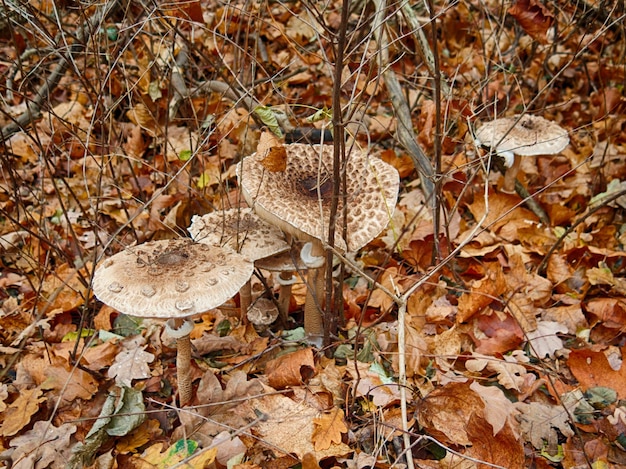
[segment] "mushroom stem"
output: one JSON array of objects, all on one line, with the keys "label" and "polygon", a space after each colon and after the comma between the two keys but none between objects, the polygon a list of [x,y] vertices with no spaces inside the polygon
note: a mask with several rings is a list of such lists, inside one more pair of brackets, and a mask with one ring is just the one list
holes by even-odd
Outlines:
[{"label": "mushroom stem", "polygon": [[280,285],[278,300],[277,302],[281,320],[284,326],[288,326],[288,321],[289,307],[291,298],[292,286],[295,280],[295,278],[292,272],[284,271],[280,272],[277,280]]},{"label": "mushroom stem", "polygon": [[[324,274],[325,272],[323,259],[322,264],[308,269],[307,276],[307,293],[305,302],[304,317],[304,327],[307,337],[316,342],[322,338],[323,334],[323,317],[322,313],[324,293]],[[324,252],[322,244],[319,240],[313,240],[310,255],[311,258],[323,258]],[[307,260],[303,257],[303,261],[307,264]]]},{"label": "mushroom stem", "polygon": [[240,318],[245,325],[248,321],[247,316],[247,312],[251,305],[252,301],[252,292],[251,281],[247,281],[239,291],[240,297]]},{"label": "mushroom stem", "polygon": [[504,182],[502,188],[502,192],[511,194],[515,193],[515,184],[516,178],[520,168],[521,162],[521,157],[515,153],[513,163],[506,171],[504,177]]},{"label": "mushroom stem", "polygon": [[167,325],[168,329],[168,334],[176,339],[177,351],[176,363],[179,400],[180,405],[183,406],[187,404],[191,401],[192,397],[191,362],[191,350],[190,331],[193,330],[193,321],[178,318],[168,321]]}]

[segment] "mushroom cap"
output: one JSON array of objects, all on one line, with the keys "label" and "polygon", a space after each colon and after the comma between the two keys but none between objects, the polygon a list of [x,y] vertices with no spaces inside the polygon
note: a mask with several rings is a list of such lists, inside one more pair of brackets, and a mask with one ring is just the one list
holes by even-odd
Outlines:
[{"label": "mushroom cap", "polygon": [[476,131],[475,138],[479,144],[494,148],[498,154],[509,152],[523,156],[549,155],[558,153],[565,149],[569,142],[567,131],[554,122],[548,120],[540,116],[526,115],[521,116],[517,115],[511,117],[499,118],[484,124]]},{"label": "mushroom cap", "polygon": [[[333,187],[333,145],[290,144],[284,145],[287,155],[287,166],[285,171],[272,172],[265,169],[256,153],[244,158],[237,166],[237,176],[244,198],[260,217],[303,241],[327,240]],[[371,157],[357,149],[347,154],[346,174],[347,186],[347,247],[342,237],[342,198],[338,204],[338,219],[336,227],[335,246],[342,250],[356,251],[376,237],[387,225],[395,208],[399,186],[399,177],[395,168],[379,159]]]},{"label": "mushroom cap", "polygon": [[254,261],[255,267],[272,272],[283,272],[304,271],[308,270],[306,266],[302,261],[300,254],[303,244],[296,241],[289,251],[282,252],[275,255]]},{"label": "mushroom cap", "polygon": [[253,264],[238,253],[219,247],[195,243],[189,239],[154,241],[135,246],[118,253],[102,262],[95,271],[92,287],[95,295],[99,300],[123,313],[137,317],[156,318],[182,318],[205,312],[221,305],[234,296],[253,274]]},{"label": "mushroom cap", "polygon": [[194,240],[199,243],[212,245],[225,246],[241,254],[249,260],[254,261],[289,250],[290,246],[286,241],[283,233],[276,227],[259,218],[250,208],[217,211],[201,216],[193,216],[191,225],[188,230]]}]

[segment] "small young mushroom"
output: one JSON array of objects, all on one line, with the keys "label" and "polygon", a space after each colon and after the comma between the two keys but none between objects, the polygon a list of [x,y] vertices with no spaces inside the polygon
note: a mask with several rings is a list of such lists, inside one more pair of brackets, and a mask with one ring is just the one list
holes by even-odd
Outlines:
[{"label": "small young mushroom", "polygon": [[[309,287],[305,304],[305,330],[311,341],[318,342],[323,333],[323,321],[320,309],[323,303],[324,283],[324,253],[323,242],[327,242],[333,187],[333,146],[329,145],[284,144],[287,155],[287,165],[284,171],[267,171],[260,162],[261,158],[257,153],[245,158],[237,165],[237,176],[244,198],[259,216],[300,240],[312,242],[308,255],[308,283]],[[398,172],[392,166],[359,150],[353,150],[346,157],[346,212],[347,216],[346,241],[342,238],[343,208],[344,198],[339,198],[334,243],[338,250],[356,251],[373,239],[386,227],[395,208],[399,184]]]},{"label": "small young mushroom", "polygon": [[482,125],[475,133],[475,140],[477,144],[495,149],[496,154],[503,158],[507,169],[505,173],[502,191],[508,193],[515,193],[515,182],[521,161],[520,156],[552,155],[558,153],[566,148],[569,142],[569,138],[566,131],[557,124],[540,116],[526,115],[521,116],[517,115],[493,120]]},{"label": "small young mushroom", "polygon": [[220,306],[237,293],[243,284],[248,281],[253,271],[253,264],[239,254],[219,247],[195,243],[188,239],[154,241],[131,247],[103,261],[95,271],[92,288],[95,295],[102,302],[125,314],[137,317],[168,319],[168,327],[177,342],[177,372],[180,404],[185,405],[192,399],[191,370],[191,351],[190,334],[194,324],[188,318]]},{"label": "small young mushroom", "polygon": [[280,286],[278,301],[278,308],[282,322],[286,326],[288,323],[288,317],[292,286],[298,280],[293,272],[302,272],[308,267],[301,261],[300,253],[303,243],[295,242],[289,251],[281,253],[255,261],[255,267],[266,271],[279,273],[275,280]]},{"label": "small young mushroom", "polygon": [[[194,216],[188,230],[194,240],[198,243],[221,246],[225,246],[241,254],[252,262],[289,250],[290,246],[285,239],[284,234],[276,227],[259,218],[250,208],[242,208],[214,212],[200,216]],[[247,311],[251,303],[251,283],[247,281],[240,291],[240,304],[241,318],[245,320]]]}]

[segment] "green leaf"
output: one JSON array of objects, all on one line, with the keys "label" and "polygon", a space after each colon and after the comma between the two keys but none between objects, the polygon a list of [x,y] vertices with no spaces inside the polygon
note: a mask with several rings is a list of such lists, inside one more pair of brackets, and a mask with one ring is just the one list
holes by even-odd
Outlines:
[{"label": "green leaf", "polygon": [[[62,341],[63,342],[71,342],[75,341],[78,337],[78,335],[79,335],[77,331],[73,331],[68,333],[63,336]],[[84,338],[92,336],[97,332],[93,329],[89,329],[83,328],[80,332],[80,338]]]},{"label": "green leaf", "polygon": [[557,449],[557,453],[555,455],[551,455],[547,450],[547,445],[542,449],[541,454],[542,456],[552,462],[557,463],[563,460],[564,458],[564,454],[563,449],[561,445],[558,445]]},{"label": "green leaf", "polygon": [[316,112],[312,115],[306,118],[306,121],[312,123],[317,122],[323,120],[332,120],[332,110],[328,109],[325,105],[324,107]]},{"label": "green leaf", "polygon": [[115,26],[107,26],[105,29],[107,36],[110,41],[117,41],[119,35],[119,31],[117,27]]},{"label": "green leaf", "polygon": [[282,336],[283,339],[289,341],[302,341],[304,340],[306,336],[303,327],[299,327],[293,330],[283,331]]},{"label": "green leaf", "polygon": [[107,434],[111,436],[122,436],[126,435],[139,426],[145,419],[145,409],[142,392],[131,388],[123,387],[120,401],[116,409],[115,413],[106,429]]},{"label": "green leaf", "polygon": [[617,392],[611,388],[599,386],[588,389],[585,393],[585,396],[590,404],[596,409],[602,409],[607,407],[617,401]]},{"label": "green leaf", "polygon": [[191,158],[192,154],[192,151],[190,150],[184,150],[179,153],[178,157],[180,161],[187,161]]},{"label": "green leaf", "polygon": [[211,180],[211,176],[209,175],[205,172],[203,172],[199,177],[197,182],[196,185],[198,189],[203,189],[206,187],[210,185]]},{"label": "green leaf", "polygon": [[267,106],[259,106],[254,109],[254,113],[259,117],[263,124],[267,126],[270,131],[280,138],[282,138],[283,134],[281,129],[278,123],[275,112],[271,108]]}]

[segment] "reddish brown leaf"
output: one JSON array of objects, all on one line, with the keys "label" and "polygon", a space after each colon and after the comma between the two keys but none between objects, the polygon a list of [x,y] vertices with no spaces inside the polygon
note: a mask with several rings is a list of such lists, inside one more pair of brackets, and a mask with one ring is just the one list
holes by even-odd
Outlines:
[{"label": "reddish brown leaf", "polygon": [[508,13],[515,18],[520,25],[529,35],[535,39],[543,42],[547,42],[546,33],[551,26],[554,20],[554,16],[543,4],[536,0],[517,0],[515,4],[508,9]]},{"label": "reddish brown leaf", "polygon": [[280,357],[269,362],[266,367],[266,374],[270,385],[276,389],[283,389],[290,386],[297,386],[309,380],[313,375],[315,371],[312,349],[306,348]]},{"label": "reddish brown leaf", "polygon": [[[613,389],[617,392],[620,399],[626,398],[626,365],[622,363],[618,370],[614,370],[604,353],[587,349],[580,349],[578,350],[572,350],[569,356],[568,364],[573,375],[575,376],[583,390],[598,386],[603,386]],[[626,348],[622,348],[622,358],[626,352]]]}]

